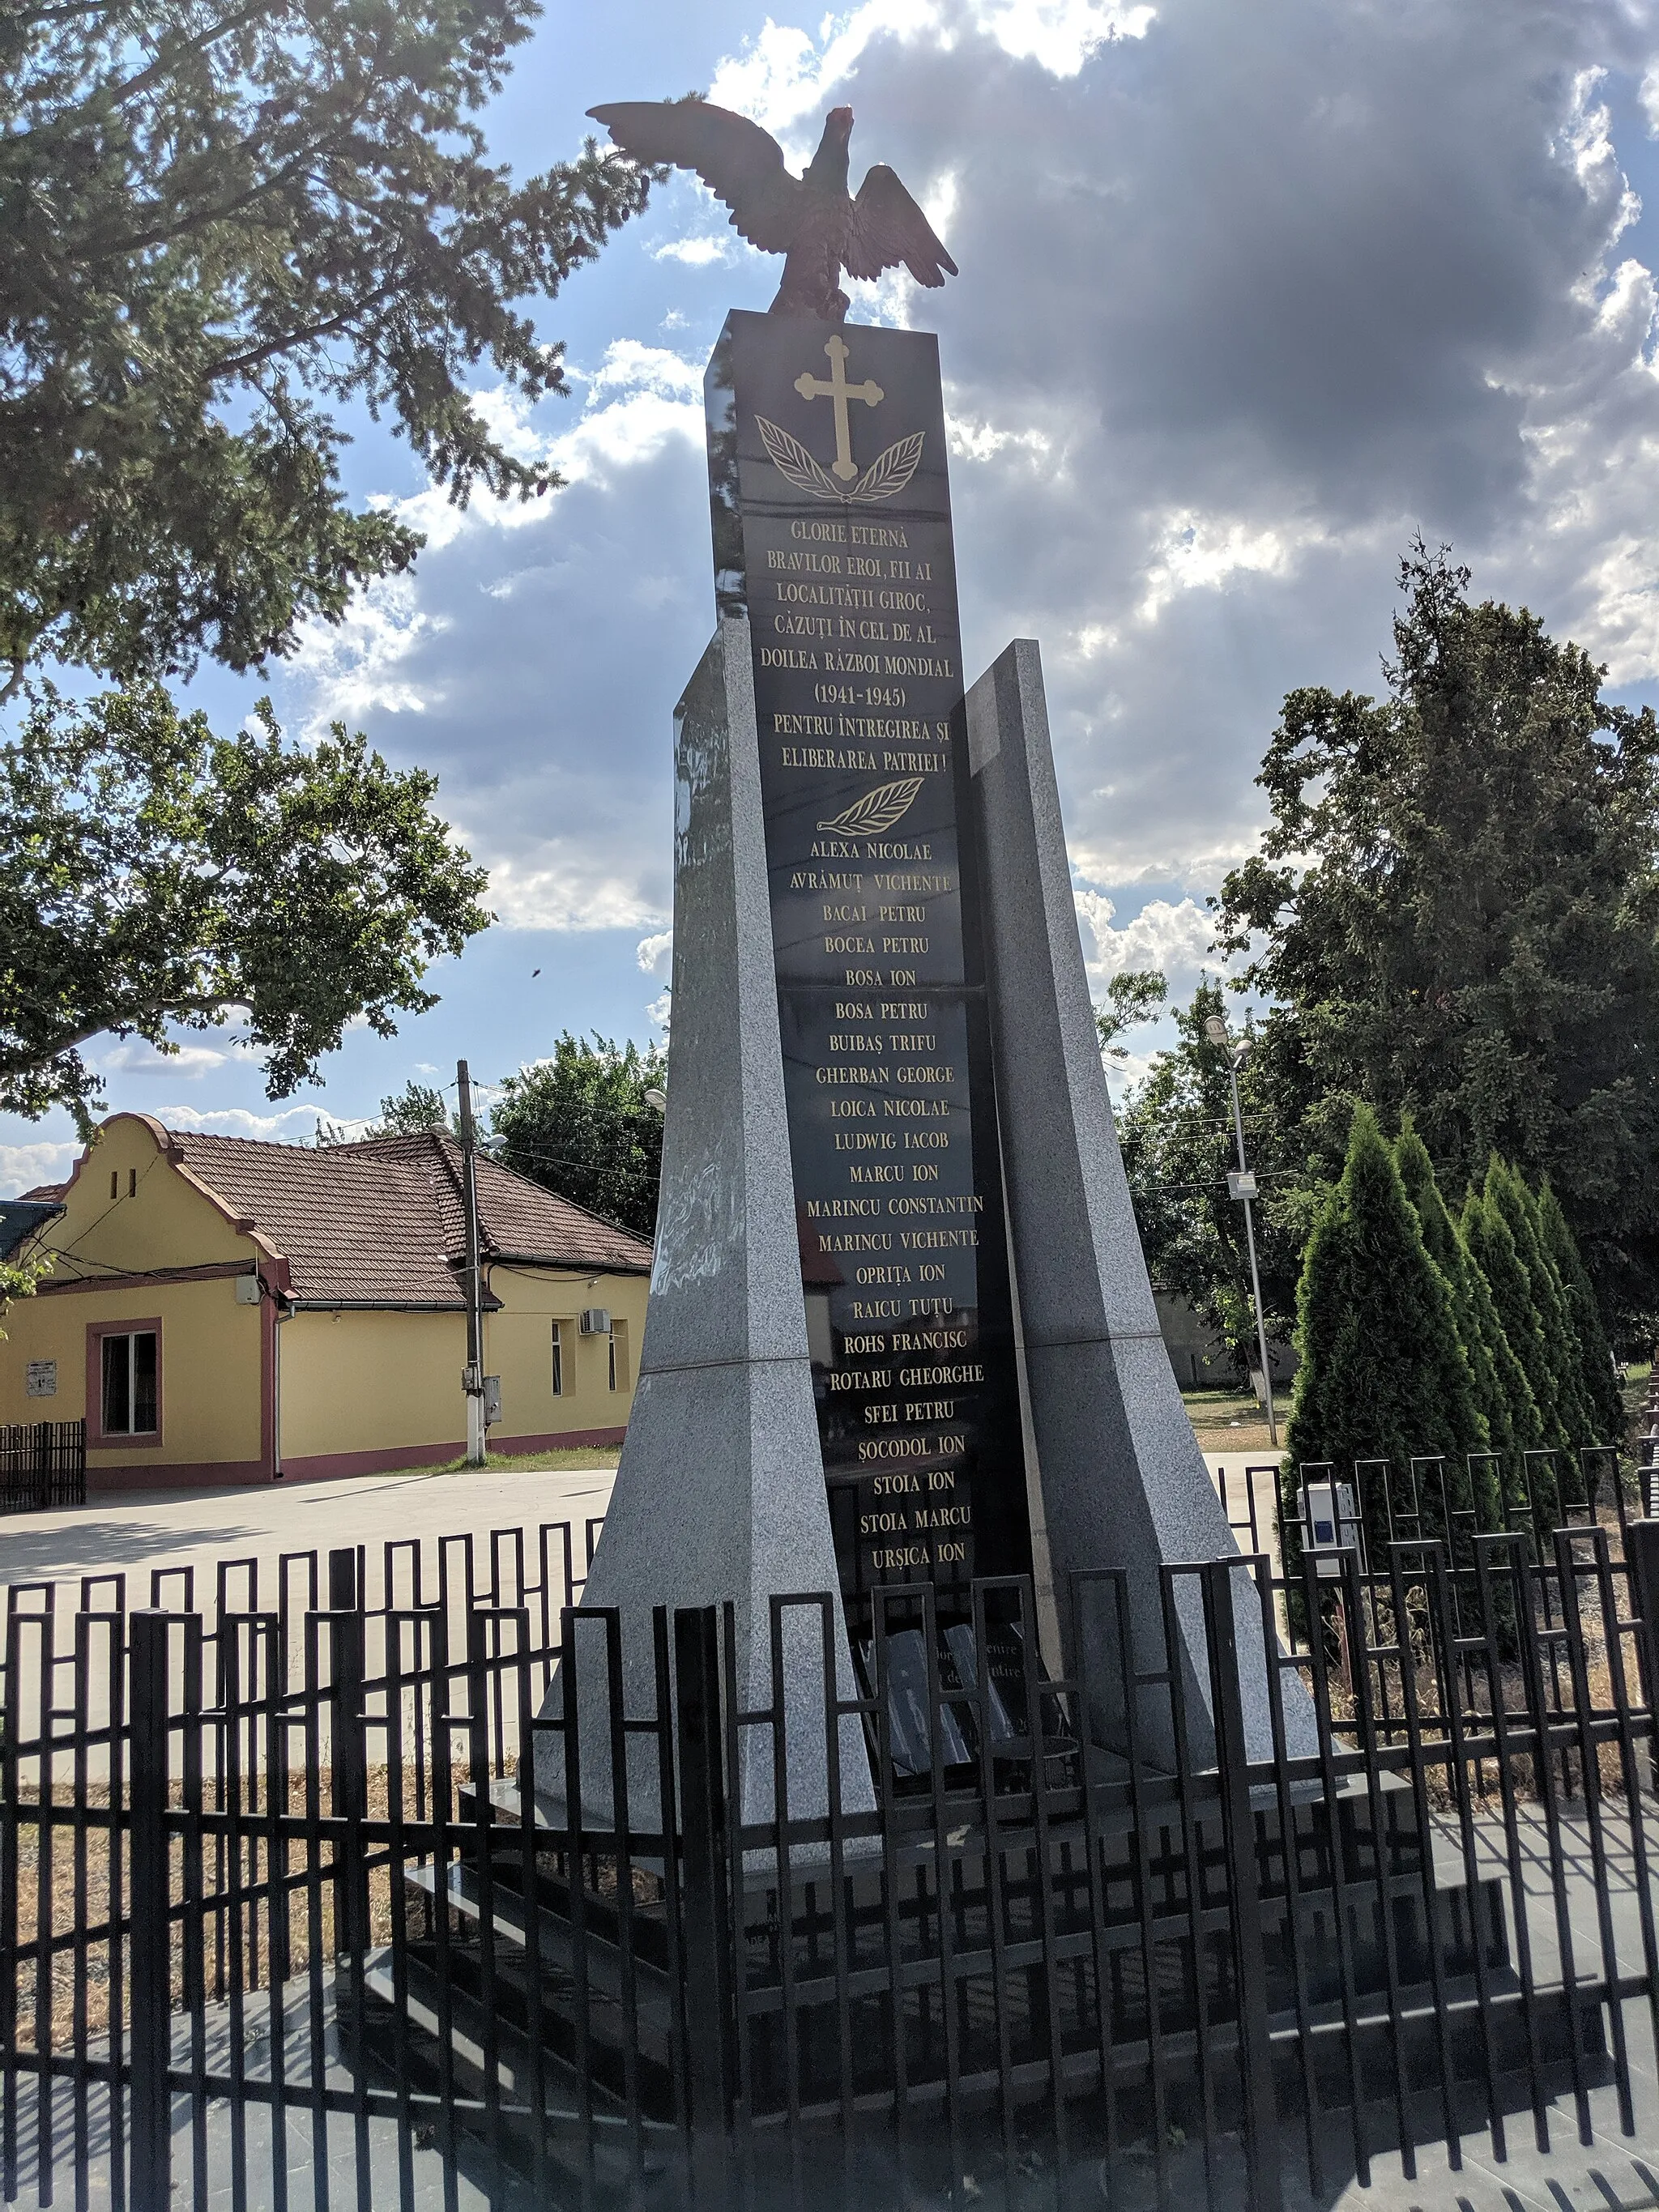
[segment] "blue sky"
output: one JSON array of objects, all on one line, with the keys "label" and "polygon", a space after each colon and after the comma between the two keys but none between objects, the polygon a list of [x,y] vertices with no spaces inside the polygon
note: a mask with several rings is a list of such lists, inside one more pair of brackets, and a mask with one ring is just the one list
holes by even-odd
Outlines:
[{"label": "blue sky", "polygon": [[[938,329],[946,381],[967,661],[975,670],[1017,634],[1042,641],[1086,952],[1098,988],[1120,968],[1160,964],[1185,996],[1207,954],[1204,897],[1252,844],[1264,812],[1252,781],[1284,691],[1304,682],[1376,689],[1401,553],[1413,531],[1453,542],[1480,592],[1524,602],[1607,662],[1616,696],[1659,701],[1659,391],[1654,328],[1659,228],[1659,17],[1650,0],[876,0],[838,15],[618,0],[600,9],[555,0],[489,121],[494,154],[527,172],[574,149],[595,101],[702,90],[759,118],[804,160],[831,104],[854,106],[854,167],[890,160],[929,209],[963,272],[940,295],[894,277],[859,289],[854,318]],[[353,1031],[319,1088],[274,1103],[233,1031],[188,1038],[174,1060],[112,1040],[96,1049],[112,1104],[228,1133],[308,1139],[319,1113],[350,1122],[410,1077],[447,1081],[460,1054],[488,1080],[546,1052],[564,1028],[650,1037],[667,971],[671,713],[713,622],[699,397],[702,367],[726,308],[767,304],[778,266],[740,245],[700,186],[679,178],[545,311],[543,330],[568,342],[574,396],[526,414],[489,397],[522,447],[555,458],[570,488],[531,508],[450,510],[386,431],[363,422],[346,465],[354,491],[399,502],[431,535],[414,577],[379,587],[259,684],[210,672],[193,690],[228,727],[264,687],[296,732],[344,719],[393,759],[436,769],[442,807],[490,872],[499,926],[432,975],[443,1003],[389,1041]],[[75,1149],[63,1118],[0,1123],[0,1193],[62,1173]],[[1159,1032],[1137,1032],[1131,1079]]]}]

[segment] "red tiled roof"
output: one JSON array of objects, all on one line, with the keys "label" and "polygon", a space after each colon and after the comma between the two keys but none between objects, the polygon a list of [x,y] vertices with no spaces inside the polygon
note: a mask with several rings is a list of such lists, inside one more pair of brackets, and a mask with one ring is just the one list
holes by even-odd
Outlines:
[{"label": "red tiled roof", "polygon": [[[524,1258],[556,1258],[562,1264],[618,1272],[649,1272],[652,1255],[650,1244],[482,1154],[476,1164],[481,1237],[486,1253]],[[366,1157],[428,1161],[452,1253],[460,1256],[465,1248],[461,1152],[457,1140],[446,1130],[369,1139],[341,1149]]]},{"label": "red tiled roof", "polygon": [[[461,1306],[465,1235],[459,1148],[448,1133],[432,1131],[315,1149],[191,1132],[168,1132],[175,1158],[239,1217],[249,1221],[289,1262],[293,1291],[302,1301]],[[483,1253],[596,1272],[649,1272],[651,1247],[492,1161],[480,1158],[477,1168]]]},{"label": "red tiled roof", "polygon": [[57,1202],[64,1198],[68,1188],[67,1182],[42,1184],[18,1194],[21,1200],[29,1201]]}]

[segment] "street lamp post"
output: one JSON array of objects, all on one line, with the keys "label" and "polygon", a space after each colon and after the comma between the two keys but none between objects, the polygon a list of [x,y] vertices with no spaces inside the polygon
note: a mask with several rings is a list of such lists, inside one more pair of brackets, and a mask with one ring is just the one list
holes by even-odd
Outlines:
[{"label": "street lamp post", "polygon": [[1249,1049],[1247,1043],[1234,1048],[1224,1018],[1214,1014],[1205,1020],[1206,1038],[1225,1053],[1230,1080],[1237,1161],[1237,1171],[1229,1175],[1230,1194],[1243,1203],[1265,1402],[1271,1444],[1277,1448],[1278,1437],[1273,1382],[1253,1224],[1254,1176],[1247,1166],[1237,1072]]}]

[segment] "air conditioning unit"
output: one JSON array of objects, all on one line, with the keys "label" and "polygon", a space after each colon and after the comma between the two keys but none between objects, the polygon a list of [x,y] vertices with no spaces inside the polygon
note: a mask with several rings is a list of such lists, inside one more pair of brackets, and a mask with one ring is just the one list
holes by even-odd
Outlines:
[{"label": "air conditioning unit", "polygon": [[580,1319],[580,1330],[582,1334],[609,1335],[611,1327],[611,1317],[609,1310],[599,1308],[589,1308],[582,1310]]}]

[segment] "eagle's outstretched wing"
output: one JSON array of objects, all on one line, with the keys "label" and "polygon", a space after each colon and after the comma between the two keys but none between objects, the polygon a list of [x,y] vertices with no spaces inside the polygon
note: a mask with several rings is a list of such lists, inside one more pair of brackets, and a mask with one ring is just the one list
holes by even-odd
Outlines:
[{"label": "eagle's outstretched wing", "polygon": [[890,166],[874,165],[866,176],[848,218],[843,262],[848,274],[856,278],[875,278],[889,268],[902,263],[919,283],[933,289],[943,285],[946,274],[957,275],[957,267],[919,206]]},{"label": "eagle's outstretched wing", "polygon": [[596,106],[587,113],[607,128],[616,143],[638,161],[690,167],[732,211],[731,222],[743,237],[763,252],[788,252],[809,197],[803,183],[787,170],[778,142],[750,119],[703,101],[689,100],[661,102],[623,102]]}]

